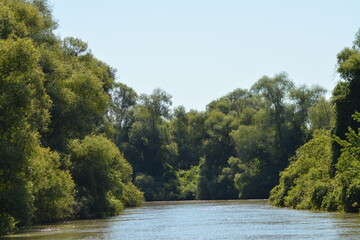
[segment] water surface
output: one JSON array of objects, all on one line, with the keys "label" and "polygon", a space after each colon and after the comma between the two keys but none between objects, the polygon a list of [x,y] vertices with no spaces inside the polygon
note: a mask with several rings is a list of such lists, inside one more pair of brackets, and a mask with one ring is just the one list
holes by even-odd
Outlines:
[{"label": "water surface", "polygon": [[195,201],[173,202],[161,202],[145,203],[142,207],[127,209],[117,217],[99,220],[89,220],[75,221],[53,225],[37,226],[25,230],[7,239],[57,239],[85,239],[92,240],[96,239],[145,240],[174,240],[182,239],[187,240],[212,239],[216,240],[227,239],[245,239],[249,240],[258,239],[284,239],[288,240],[297,239],[351,239],[356,240],[360,239],[360,214],[350,214],[315,212],[275,208],[266,204],[266,201],[254,200],[252,201]]}]

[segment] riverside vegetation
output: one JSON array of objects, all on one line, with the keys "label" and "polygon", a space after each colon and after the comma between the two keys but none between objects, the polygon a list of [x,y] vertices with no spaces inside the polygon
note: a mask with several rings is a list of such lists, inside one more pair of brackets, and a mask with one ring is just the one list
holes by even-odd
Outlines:
[{"label": "riverside vegetation", "polygon": [[206,111],[186,110],[181,106],[172,109],[171,95],[160,89],[155,89],[152,94],[138,94],[130,87],[115,81],[116,71],[93,56],[86,43],[73,37],[61,39],[53,33],[56,23],[46,0],[0,0],[0,235],[14,231],[17,227],[37,223],[44,223],[76,218],[97,218],[117,215],[124,207],[135,206],[146,200],[226,199],[269,198],[275,206],[290,206],[296,208],[358,212],[360,196],[360,136],[358,132],[360,117],[356,112],[360,110],[360,34],[356,35],[353,48],[346,48],[338,54],[338,71],[343,79],[334,90],[331,102],[325,99],[326,90],[318,86],[295,86],[286,73],[279,73],[272,77],[264,76],[249,89],[237,89],[207,105]]},{"label": "riverside vegetation", "polygon": [[0,0],[0,216],[0,235],[11,232],[18,226],[28,225],[32,223],[47,223],[75,217],[86,218],[103,217],[117,214],[125,206],[136,206],[143,200],[142,193],[132,184],[132,168],[109,137],[108,122],[106,117],[111,99],[109,92],[114,86],[115,71],[92,55],[84,42],[74,38],[59,39],[53,32],[56,26],[46,1]]}]

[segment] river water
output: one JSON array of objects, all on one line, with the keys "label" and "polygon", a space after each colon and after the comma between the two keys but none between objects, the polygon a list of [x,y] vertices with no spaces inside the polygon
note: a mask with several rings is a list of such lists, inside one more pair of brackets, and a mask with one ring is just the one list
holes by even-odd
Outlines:
[{"label": "river water", "polygon": [[248,201],[195,201],[173,202],[160,202],[146,203],[137,208],[126,209],[120,216],[99,220],[88,220],[74,221],[53,225],[36,226],[31,228],[21,230],[21,232],[6,239],[83,239],[92,240],[96,239],[143,240],[176,240],[180,239],[189,240],[213,239],[220,240],[245,239],[249,240],[260,239],[284,239],[288,240],[297,239],[351,239],[356,240],[360,239],[360,214],[329,213],[291,210],[272,207],[260,200],[252,200]]}]

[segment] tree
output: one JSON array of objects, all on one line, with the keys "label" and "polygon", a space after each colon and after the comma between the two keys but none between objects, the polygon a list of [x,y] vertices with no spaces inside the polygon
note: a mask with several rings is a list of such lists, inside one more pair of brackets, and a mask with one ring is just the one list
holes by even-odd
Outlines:
[{"label": "tree", "polygon": [[155,89],[151,95],[142,94],[140,97],[140,103],[146,108],[154,122],[160,119],[161,118],[168,119],[170,116],[170,106],[172,105],[171,96],[171,95],[162,90],[158,88],[156,89]]},{"label": "tree", "polygon": [[115,83],[114,87],[111,92],[112,99],[112,103],[110,111],[108,115],[113,126],[115,130],[115,142],[120,149],[123,149],[123,151],[126,151],[127,146],[126,146],[129,141],[129,133],[131,126],[134,121],[133,111],[137,103],[138,97],[137,93],[131,88],[121,83]]},{"label": "tree", "polygon": [[321,97],[319,101],[313,106],[309,108],[308,113],[310,125],[312,132],[314,132],[314,130],[319,129],[331,130],[334,128],[335,120],[335,113],[334,106],[328,101],[323,97]]},{"label": "tree", "polygon": [[125,152],[125,156],[133,166],[136,174],[135,182],[140,184],[139,187],[146,191],[146,189],[153,191],[153,190],[144,185],[142,179],[154,179],[154,188],[161,190],[155,195],[145,192],[145,195],[152,198],[146,200],[173,199],[173,192],[176,192],[175,185],[176,176],[173,166],[176,162],[176,158],[178,154],[178,149],[177,145],[173,140],[169,125],[167,121],[170,117],[171,96],[160,89],[155,89],[151,95],[141,95],[139,105],[133,109],[133,122],[131,125],[129,133],[129,143],[126,148]]},{"label": "tree", "polygon": [[[157,88],[151,95],[141,95],[140,100],[140,105],[134,111],[134,121],[131,127],[129,135],[129,140],[135,152],[128,159],[133,164],[134,168],[137,173],[146,173],[156,177],[161,176],[164,172],[165,165],[169,160],[165,158],[169,149],[171,156],[171,151],[175,151],[174,154],[176,154],[176,146],[171,145],[171,136],[166,123],[164,119],[170,117],[169,112],[170,111],[169,107],[171,104],[171,97],[165,92]],[[175,150],[171,148],[175,146]]]},{"label": "tree", "polygon": [[200,199],[230,199],[235,197],[232,192],[226,191],[227,188],[222,185],[225,182],[219,182],[218,178],[222,170],[226,166],[228,158],[234,155],[234,150],[232,142],[229,135],[232,130],[236,129],[237,125],[237,119],[230,115],[226,115],[216,110],[215,111],[209,112],[207,116],[204,124],[207,136],[203,144],[203,150],[204,156],[200,162],[200,176],[198,182],[198,194]]},{"label": "tree", "polygon": [[137,104],[138,96],[136,92],[131,88],[124,84],[120,83],[115,83],[113,88],[111,92],[113,103],[111,110],[112,110],[112,117],[116,119],[114,119],[116,125],[117,125],[121,128],[123,128],[128,125],[127,120],[127,114],[128,116],[130,110]]},{"label": "tree", "polygon": [[[68,143],[75,148],[76,138],[81,138],[94,133],[104,132],[109,135],[105,116],[110,104],[110,94],[115,78],[115,70],[93,56],[85,43],[79,39],[67,38],[62,41],[53,32],[57,25],[52,18],[51,10],[46,0],[0,0],[0,235],[7,234],[19,226],[31,224],[58,221],[73,217],[77,214],[75,206],[83,206],[81,213],[89,216],[115,214],[123,206],[134,206],[142,200],[142,195],[132,183],[131,168],[111,142],[100,137],[82,141],[91,142],[95,147],[94,151],[87,150],[88,145],[78,140],[78,148],[85,152],[104,158],[93,159],[88,155],[68,150]],[[69,162],[69,156],[82,158],[98,165],[103,164],[105,170],[109,170],[108,165],[112,167],[110,176],[99,189],[105,189],[111,184],[111,191],[106,192],[104,209],[98,212],[94,211],[90,213],[86,211],[91,204],[83,199],[76,199],[74,177],[78,182],[82,175],[71,167],[78,166],[79,161]],[[114,159],[107,159],[108,155],[101,153],[105,148]],[[95,165],[89,164],[90,169],[84,168],[84,172],[91,172]],[[100,203],[103,196],[94,196]],[[82,197],[93,196],[82,193]],[[106,143],[107,147],[97,147]],[[70,155],[66,156],[66,151],[71,151]],[[76,186],[84,190],[84,186]],[[122,164],[115,164],[116,160]]]},{"label": "tree", "polygon": [[325,89],[315,85],[309,88],[305,85],[301,85],[300,87],[294,87],[290,92],[289,96],[292,103],[288,108],[287,114],[287,118],[290,126],[287,131],[289,131],[286,143],[287,143],[285,147],[290,150],[290,153],[295,151],[299,147],[306,142],[311,138],[311,132],[309,126],[310,123],[308,113],[310,108],[315,105],[326,92]]},{"label": "tree", "polygon": [[309,108],[315,105],[326,92],[327,91],[323,88],[315,85],[310,88],[305,85],[301,85],[300,87],[293,88],[290,93],[290,99],[294,101],[295,109],[295,113],[300,116],[296,117],[300,119],[298,121],[302,124],[307,124],[308,122],[308,112]]},{"label": "tree", "polygon": [[1,17],[0,26],[0,39],[7,39],[13,36],[32,39],[35,43],[40,44],[52,45],[57,43],[57,37],[51,32],[57,28],[56,22],[52,19],[51,10],[47,1],[45,0],[24,1],[20,0],[8,1],[2,0],[0,3],[0,19]]},{"label": "tree", "polygon": [[238,169],[233,178],[235,186],[238,190],[239,198],[267,198],[270,190],[276,183],[277,181],[279,166],[277,162],[277,156],[274,150],[276,144],[274,140],[275,138],[275,131],[265,131],[259,126],[254,125],[248,126],[241,125],[237,130],[232,131],[230,135],[235,145],[237,164],[229,162],[231,169]]},{"label": "tree", "polygon": [[122,210],[124,206],[134,206],[139,204],[142,200],[142,193],[132,185],[132,166],[127,162],[119,151],[115,144],[103,136],[99,135],[86,136],[83,140],[72,140],[69,145],[69,157],[72,162],[71,172],[74,178],[78,192],[78,198],[80,201],[80,216],[85,218],[94,217],[98,217],[113,216],[118,214]]},{"label": "tree", "polygon": [[39,66],[40,56],[40,51],[31,39],[9,39],[0,41],[0,142],[0,197],[1,227],[0,234],[4,234],[13,230],[16,225],[21,226],[36,222],[58,221],[72,216],[74,200],[74,183],[69,173],[60,169],[60,159],[58,154],[42,147],[40,143],[40,133],[46,131],[50,118],[49,109],[52,103],[44,88],[45,77]]},{"label": "tree", "polygon": [[279,157],[283,163],[283,167],[285,167],[287,163],[287,159],[289,156],[285,148],[286,139],[285,138],[285,115],[286,101],[289,97],[289,93],[294,87],[293,82],[289,80],[286,73],[280,73],[271,78],[264,76],[257,82],[251,88],[254,93],[260,94],[260,96],[270,104],[269,112],[272,117],[276,132],[277,146],[279,153]]},{"label": "tree", "polygon": [[187,113],[184,107],[181,106],[174,109],[173,119],[170,122],[170,129],[172,133],[173,137],[173,141],[177,144],[178,150],[178,154],[174,167],[177,169],[189,169],[193,166],[198,165],[201,152],[201,144],[204,137],[205,136],[203,124],[203,120],[201,114],[195,111]]},{"label": "tree", "polygon": [[46,95],[44,87],[44,77],[38,67],[39,53],[31,40],[27,39],[8,39],[6,40],[0,40],[0,207],[0,211],[6,219],[21,225],[29,224],[32,220],[33,208],[33,202],[28,175],[28,166],[34,153],[34,149],[39,146],[39,132],[45,129],[49,120],[50,115],[48,110],[50,105],[49,97]]},{"label": "tree", "polygon": [[[105,116],[110,104],[110,96],[109,92],[113,85],[115,77],[115,71],[107,65],[93,57],[90,53],[86,53],[86,44],[74,39],[68,43],[71,46],[57,47],[54,52],[44,49],[41,64],[46,74],[47,81],[46,88],[47,92],[51,99],[53,104],[51,111],[52,120],[49,127],[50,131],[43,135],[43,141],[44,145],[59,151],[65,151],[68,140],[76,138],[82,138],[94,132],[101,132],[106,124]],[[70,44],[76,44],[81,46],[73,46]],[[73,54],[72,51],[77,51],[77,54]]]},{"label": "tree", "polygon": [[34,198],[34,213],[33,222],[40,223],[47,223],[62,220],[67,218],[71,218],[74,216],[75,210],[73,206],[75,205],[75,184],[69,171],[60,170],[61,164],[60,157],[57,152],[53,152],[48,149],[37,147],[34,152],[35,153],[31,159],[28,167],[29,175],[29,179],[31,183],[31,192]]},{"label": "tree", "polygon": [[79,39],[71,37],[68,37],[63,40],[63,46],[64,52],[66,55],[73,56],[79,56],[84,55],[88,53],[88,44],[84,42]]}]

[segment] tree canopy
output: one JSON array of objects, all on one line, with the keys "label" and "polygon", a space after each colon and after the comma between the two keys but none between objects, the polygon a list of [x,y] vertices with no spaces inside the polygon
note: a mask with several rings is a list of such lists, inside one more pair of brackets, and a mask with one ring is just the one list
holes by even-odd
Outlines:
[{"label": "tree canopy", "polygon": [[[142,194],[132,183],[132,169],[112,142],[104,136],[110,132],[107,116],[111,102],[110,90],[114,87],[115,71],[106,64],[95,58],[87,48],[87,44],[79,39],[69,37],[62,40],[52,32],[58,26],[53,19],[47,0],[0,0],[0,235],[12,232],[16,227],[37,223],[51,222],[78,217],[89,217],[108,216],[116,214],[125,206],[135,206],[143,200]],[[91,176],[93,180],[105,175],[108,180],[94,184],[81,181],[83,174],[96,168],[100,165],[104,166],[101,172],[93,172]],[[104,201],[105,205],[95,208],[92,204]]]}]

